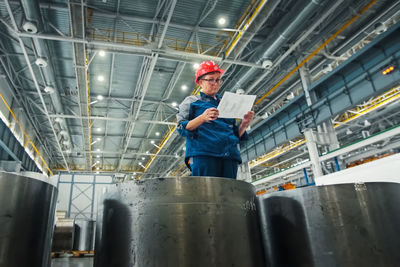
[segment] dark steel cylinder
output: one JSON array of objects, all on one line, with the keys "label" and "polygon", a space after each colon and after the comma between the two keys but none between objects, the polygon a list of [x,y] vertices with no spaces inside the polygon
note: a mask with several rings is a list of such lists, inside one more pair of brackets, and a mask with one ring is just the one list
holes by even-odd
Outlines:
[{"label": "dark steel cylinder", "polygon": [[367,183],[365,184],[348,184],[312,187],[272,193],[259,197],[258,201],[267,262],[267,266],[275,267],[280,266],[295,266],[354,267],[399,266],[400,260],[400,241],[398,237],[400,232],[400,184],[392,183]]},{"label": "dark steel cylinder", "polygon": [[209,266],[234,266],[241,267],[264,266],[264,258],[261,240],[258,217],[255,202],[255,188],[250,184],[232,179],[201,177],[175,178],[161,178],[117,184],[111,187],[103,196],[99,203],[96,234],[95,259],[95,267],[121,267],[144,266],[148,267]]},{"label": "dark steel cylinder", "polygon": [[57,191],[56,187],[44,181],[23,176],[8,173],[0,172],[0,267],[17,267],[26,266],[39,267],[50,266],[51,241],[53,230]]},{"label": "dark steel cylinder", "polygon": [[95,228],[95,224],[96,222],[92,220],[76,220],[75,223],[75,228],[74,243],[73,250],[78,251],[90,251],[94,250],[94,242]]}]

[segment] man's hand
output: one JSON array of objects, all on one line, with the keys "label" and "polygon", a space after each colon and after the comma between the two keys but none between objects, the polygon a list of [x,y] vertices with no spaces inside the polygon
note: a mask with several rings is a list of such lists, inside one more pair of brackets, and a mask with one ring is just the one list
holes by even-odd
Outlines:
[{"label": "man's hand", "polygon": [[186,126],[186,130],[191,131],[195,130],[196,129],[201,125],[206,122],[208,122],[213,121],[217,119],[219,114],[218,110],[215,108],[210,108],[206,110],[205,110],[201,115],[190,121],[188,123]]},{"label": "man's hand", "polygon": [[218,110],[215,108],[210,108],[206,110],[205,110],[201,116],[204,122],[207,122],[216,120],[218,118],[219,114]]},{"label": "man's hand", "polygon": [[247,128],[253,119],[254,117],[254,112],[252,111],[250,111],[246,114],[245,114],[239,127],[239,137],[241,137],[245,132]]},{"label": "man's hand", "polygon": [[247,128],[248,125],[250,124],[254,117],[254,112],[252,111],[250,111],[246,114],[245,114],[241,124],[245,126]]}]

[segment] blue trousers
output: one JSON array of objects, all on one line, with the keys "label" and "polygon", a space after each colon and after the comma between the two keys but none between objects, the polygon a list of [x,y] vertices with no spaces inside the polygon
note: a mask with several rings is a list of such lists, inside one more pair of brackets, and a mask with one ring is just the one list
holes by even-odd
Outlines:
[{"label": "blue trousers", "polygon": [[192,171],[192,176],[207,176],[222,177],[236,179],[237,175],[238,165],[238,161],[229,159],[207,156],[197,156],[191,158],[190,164]]}]

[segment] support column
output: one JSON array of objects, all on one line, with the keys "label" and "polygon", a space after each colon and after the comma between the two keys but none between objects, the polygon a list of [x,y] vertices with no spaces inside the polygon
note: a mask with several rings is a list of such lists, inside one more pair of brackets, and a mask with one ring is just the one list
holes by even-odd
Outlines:
[{"label": "support column", "polygon": [[252,181],[251,177],[251,173],[249,164],[250,163],[246,162],[244,163],[243,163],[238,166],[237,179],[238,180],[247,181],[245,182],[250,182]]},{"label": "support column", "polygon": [[309,154],[311,163],[312,163],[312,167],[314,175],[314,178],[317,177],[323,176],[323,174],[319,159],[319,155],[317,146],[312,129],[307,129],[304,131],[304,135],[306,140],[306,145],[308,149]]},{"label": "support column", "polygon": [[304,90],[306,99],[308,106],[310,106],[316,101],[316,97],[314,92],[311,92],[308,90],[311,83],[312,82],[310,73],[308,68],[307,68],[305,65],[300,68],[299,69],[300,78],[303,89]]},{"label": "support column", "polygon": [[327,134],[329,144],[329,150],[331,151],[339,148],[340,147],[336,132],[331,121],[330,120],[328,121],[323,123],[324,132]]}]

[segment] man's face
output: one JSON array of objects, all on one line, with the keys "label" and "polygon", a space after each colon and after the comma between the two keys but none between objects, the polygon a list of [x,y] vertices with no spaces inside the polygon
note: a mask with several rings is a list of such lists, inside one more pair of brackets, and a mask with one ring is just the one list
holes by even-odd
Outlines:
[{"label": "man's face", "polygon": [[216,72],[217,73],[207,74],[199,81],[199,83],[202,88],[202,92],[210,96],[215,96],[217,93],[220,87],[221,83],[220,77],[221,75],[220,73]]}]

